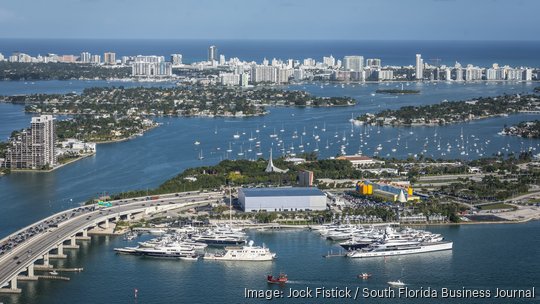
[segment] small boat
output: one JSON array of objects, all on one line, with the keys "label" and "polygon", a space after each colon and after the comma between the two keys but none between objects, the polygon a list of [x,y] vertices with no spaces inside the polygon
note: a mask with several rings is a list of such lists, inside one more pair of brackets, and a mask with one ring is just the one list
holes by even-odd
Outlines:
[{"label": "small boat", "polygon": [[357,277],[361,279],[365,279],[364,280],[369,278],[373,275],[370,273],[362,273],[357,276]]},{"label": "small boat", "polygon": [[287,282],[288,280],[287,274],[281,273],[276,277],[272,275],[268,275],[267,278],[267,282],[273,284],[283,284]]},{"label": "small boat", "polygon": [[54,270],[48,273],[51,275],[54,275],[55,276],[59,274],[56,270]]},{"label": "small boat", "polygon": [[196,141],[195,140],[194,145],[200,145],[200,142],[198,141]]},{"label": "small boat", "polygon": [[401,287],[406,285],[405,283],[400,280],[396,280],[398,281],[391,281],[387,282],[390,286],[395,287]]}]

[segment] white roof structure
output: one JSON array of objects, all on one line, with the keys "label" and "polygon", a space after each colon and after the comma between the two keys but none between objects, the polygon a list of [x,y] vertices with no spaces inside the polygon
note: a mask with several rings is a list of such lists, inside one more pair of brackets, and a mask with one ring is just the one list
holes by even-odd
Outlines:
[{"label": "white roof structure", "polygon": [[270,149],[270,155],[268,164],[265,170],[265,172],[271,173],[270,172],[284,173],[288,171],[288,169],[286,170],[280,169],[275,166],[274,166],[272,158],[272,149]]}]

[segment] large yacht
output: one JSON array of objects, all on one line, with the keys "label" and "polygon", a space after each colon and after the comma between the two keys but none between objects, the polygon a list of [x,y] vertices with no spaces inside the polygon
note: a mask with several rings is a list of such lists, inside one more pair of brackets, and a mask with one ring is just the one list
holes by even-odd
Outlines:
[{"label": "large yacht", "polygon": [[269,261],[273,260],[277,254],[270,252],[269,248],[257,246],[253,246],[253,241],[250,241],[247,246],[237,247],[225,247],[225,252],[215,253],[206,253],[203,259],[212,260],[244,261]]},{"label": "large yacht", "polygon": [[408,228],[404,229],[400,232],[396,232],[393,228],[387,227],[382,239],[373,243],[366,247],[349,252],[346,256],[353,258],[361,258],[386,256],[401,255],[431,252],[452,249],[453,243],[448,241],[444,241],[443,237],[438,234],[434,234],[428,231],[416,230]]},{"label": "large yacht", "polygon": [[163,246],[165,247],[143,248],[139,248],[135,249],[135,254],[138,255],[151,257],[168,258],[178,258],[188,256],[192,256],[196,254],[193,248],[182,246]]},{"label": "large yacht", "polygon": [[410,241],[408,242],[390,244],[382,243],[373,244],[367,247],[347,253],[347,256],[351,258],[358,258],[379,257],[423,253],[446,250],[452,250],[453,243],[448,241],[436,242],[426,242]]}]

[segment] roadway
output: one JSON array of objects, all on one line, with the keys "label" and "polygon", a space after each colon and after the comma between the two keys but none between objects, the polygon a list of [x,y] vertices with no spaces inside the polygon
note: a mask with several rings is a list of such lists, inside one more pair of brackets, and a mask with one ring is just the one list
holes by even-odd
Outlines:
[{"label": "roadway", "polygon": [[[113,206],[106,208],[88,208],[86,212],[82,212],[57,224],[57,227],[49,228],[38,233],[24,240],[0,256],[0,287],[3,286],[16,276],[25,271],[29,265],[33,265],[36,261],[41,259],[53,249],[57,248],[60,244],[86,229],[97,226],[100,223],[113,219],[118,219],[122,216],[129,216],[136,213],[156,213],[174,209],[209,202],[207,203],[215,202],[223,197],[223,192],[209,192],[203,193],[195,192],[182,193],[163,195],[158,198],[160,199],[147,200],[147,197],[142,197],[122,200],[112,201]],[[41,221],[20,230],[4,239],[5,240],[30,227],[37,227],[44,222]],[[65,211],[48,218],[54,218],[64,215]]]}]

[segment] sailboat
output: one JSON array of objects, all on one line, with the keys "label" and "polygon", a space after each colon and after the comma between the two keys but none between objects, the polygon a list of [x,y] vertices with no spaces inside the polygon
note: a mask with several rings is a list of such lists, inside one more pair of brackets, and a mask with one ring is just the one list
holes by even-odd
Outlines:
[{"label": "sailboat", "polygon": [[326,125],[324,121],[323,128],[321,129],[324,133],[326,130]]},{"label": "sailboat", "polygon": [[226,152],[231,153],[232,151],[231,144],[229,141],[229,149],[226,150]]},{"label": "sailboat", "polygon": [[233,138],[236,139],[240,138],[240,135],[238,131],[237,133],[233,135]]},{"label": "sailboat", "polygon": [[198,159],[200,160],[204,159],[202,148],[199,153]]}]

